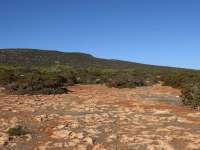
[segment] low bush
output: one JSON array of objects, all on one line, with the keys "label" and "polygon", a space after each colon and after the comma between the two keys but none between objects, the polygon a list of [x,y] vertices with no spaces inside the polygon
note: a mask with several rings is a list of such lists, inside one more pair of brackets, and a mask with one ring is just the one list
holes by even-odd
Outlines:
[{"label": "low bush", "polygon": [[198,108],[199,110],[200,106],[200,83],[193,85],[189,85],[182,90],[182,100],[183,104],[191,106],[194,108]]},{"label": "low bush", "polygon": [[200,81],[200,74],[199,72],[185,71],[181,71],[177,72],[169,72],[165,74],[162,75],[162,80],[164,83],[164,85],[171,86],[177,88],[184,89],[187,85],[196,83]]},{"label": "low bush", "polygon": [[163,75],[162,76],[162,80],[164,81],[164,85],[165,85],[180,89],[182,92],[182,103],[185,105],[192,106],[190,107],[196,108],[200,107],[200,72],[196,71],[181,71],[177,72],[173,72]]},{"label": "low bush", "polygon": [[106,81],[106,85],[111,86],[109,87],[126,88],[133,88],[142,86],[146,86],[151,85],[157,83],[157,80],[155,80],[155,77],[151,76],[151,74],[144,72],[139,72],[135,70],[129,70],[125,71],[118,71],[114,72],[109,76],[107,78],[105,81]]},{"label": "low bush", "polygon": [[14,70],[16,69],[8,70],[4,70],[0,72],[1,78],[1,85],[5,87],[8,92],[15,94],[58,94],[67,93],[67,88],[65,88],[69,85],[73,85],[75,82],[75,77],[70,73],[66,71],[65,72],[59,71],[59,73],[56,69],[53,71],[47,69],[46,71],[45,71],[41,69],[33,69],[22,68],[24,69],[20,69]]},{"label": "low bush", "polygon": [[32,73],[28,73],[17,77],[17,79],[12,81],[13,82],[9,83],[5,86],[7,90],[15,94],[60,94],[68,92],[66,91],[68,90],[64,87],[67,80],[63,77],[58,75],[50,74],[44,74]]},{"label": "low bush", "polygon": [[133,88],[141,86],[145,86],[146,85],[144,81],[145,80],[135,78],[131,76],[127,75],[117,75],[115,76],[114,76],[111,78],[107,80],[106,85],[110,86],[108,87],[124,88]]},{"label": "low bush", "polygon": [[0,81],[3,86],[10,92],[16,94],[59,94],[66,93],[67,91],[66,87],[70,85],[79,84],[105,84],[110,87],[123,88],[134,88],[139,86],[143,86],[155,84],[157,81],[151,73],[138,70],[119,70],[95,68],[79,69],[74,69],[67,66],[55,65],[56,66],[44,67],[22,68],[10,68],[2,69],[0,73]]},{"label": "low bush", "polygon": [[76,75],[75,73],[77,83],[82,84],[95,84],[104,83],[103,70],[95,68],[88,68],[86,69],[77,69],[76,71]]},{"label": "low bush", "polygon": [[170,86],[176,88],[182,89],[182,98],[183,104],[192,106],[192,107],[196,108],[200,106],[200,101],[199,103],[200,95],[200,71],[180,70],[173,70],[168,69],[164,70],[148,70],[138,69],[118,70],[97,68],[93,67],[82,69],[75,69],[65,65],[54,65],[49,67],[45,66],[28,68],[17,66],[0,65],[0,85],[5,87],[7,91],[11,93],[18,94],[60,94],[68,92],[67,87],[68,86],[76,84],[105,84],[110,87],[123,88],[133,88],[143,86],[147,86],[152,85],[159,82],[159,81],[163,81],[164,85]]},{"label": "low bush", "polygon": [[10,128],[8,131],[9,136],[22,136],[28,134],[28,132],[24,127],[20,126],[15,126],[17,127]]}]

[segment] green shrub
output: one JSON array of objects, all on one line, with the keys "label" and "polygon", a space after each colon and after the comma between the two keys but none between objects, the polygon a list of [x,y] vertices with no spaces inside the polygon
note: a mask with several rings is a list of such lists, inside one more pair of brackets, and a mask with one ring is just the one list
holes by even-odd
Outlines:
[{"label": "green shrub", "polygon": [[28,132],[24,127],[20,126],[15,126],[17,127],[10,128],[8,131],[9,136],[20,136],[28,134]]},{"label": "green shrub", "polygon": [[141,77],[137,76],[130,72],[121,72],[120,71],[113,73],[106,81],[106,85],[110,86],[108,87],[124,88],[133,88],[141,86],[145,86],[146,84],[145,85],[145,80]]},{"label": "green shrub", "polygon": [[171,72],[164,74],[162,74],[162,81],[164,81],[164,85],[171,86],[177,88],[184,89],[187,85],[196,83],[196,82],[200,81],[200,74],[199,72],[185,71],[181,71],[177,72],[177,71],[175,72]]},{"label": "green shrub", "polygon": [[74,84],[70,75],[70,78],[68,78],[67,74],[65,77],[64,74],[51,72],[40,72],[40,70],[35,70],[25,69],[23,70],[18,70],[17,72],[13,70],[12,71],[12,72],[6,76],[4,76],[8,79],[3,81],[5,81],[3,84],[7,91],[8,91],[15,94],[58,94],[67,93],[67,91],[66,86],[70,84],[71,85],[73,85]]},{"label": "green shrub", "polygon": [[80,69],[76,70],[76,79],[77,83],[84,84],[94,84],[103,83],[103,71],[99,69],[95,68],[89,68],[87,69]]},{"label": "green shrub", "polygon": [[185,87],[182,91],[182,100],[183,104],[191,106],[194,108],[199,108],[200,106],[200,84],[198,83],[199,84],[192,85]]}]

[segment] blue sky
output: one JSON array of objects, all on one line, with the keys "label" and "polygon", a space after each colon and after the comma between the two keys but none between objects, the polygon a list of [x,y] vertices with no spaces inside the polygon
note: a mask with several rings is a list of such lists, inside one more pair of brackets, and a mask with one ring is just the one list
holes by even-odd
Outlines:
[{"label": "blue sky", "polygon": [[76,51],[89,53],[98,57],[119,59],[132,61],[149,64],[174,66],[200,69],[200,0],[0,0],[0,48],[29,48],[52,49],[67,51]]}]

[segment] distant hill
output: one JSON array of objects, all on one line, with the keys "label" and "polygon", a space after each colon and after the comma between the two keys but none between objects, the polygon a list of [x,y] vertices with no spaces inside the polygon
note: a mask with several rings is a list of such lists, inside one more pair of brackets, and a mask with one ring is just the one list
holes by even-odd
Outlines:
[{"label": "distant hill", "polygon": [[0,49],[0,63],[3,64],[13,64],[29,66],[42,65],[47,66],[56,64],[60,64],[64,65],[66,64],[72,66],[76,68],[85,68],[94,66],[103,68],[114,69],[150,69],[148,68],[155,69],[164,69],[168,68],[169,70],[169,67],[162,67],[158,66],[148,65],[132,62],[117,60],[113,60],[97,58],[89,54],[74,52],[68,52],[52,51],[48,50],[30,49]]}]

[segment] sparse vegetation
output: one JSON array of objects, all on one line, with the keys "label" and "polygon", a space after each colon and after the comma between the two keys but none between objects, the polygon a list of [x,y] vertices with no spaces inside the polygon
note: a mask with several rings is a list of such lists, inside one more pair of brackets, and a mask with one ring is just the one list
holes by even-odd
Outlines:
[{"label": "sparse vegetation", "polygon": [[191,106],[194,108],[199,108],[200,104],[200,72],[198,71],[187,71],[177,72],[178,71],[171,73],[167,75],[163,76],[164,85],[170,86],[172,87],[181,89],[182,93],[182,100],[183,104],[190,106]]},{"label": "sparse vegetation", "polygon": [[182,90],[183,95],[182,96],[182,100],[183,104],[188,105],[194,107],[192,108],[200,109],[200,84],[198,83],[199,84],[192,85],[187,87]]},{"label": "sparse vegetation", "polygon": [[[115,60],[107,60],[96,58],[90,55],[78,53],[67,53],[52,51],[28,50],[22,49],[24,50],[13,49],[15,50],[0,50],[0,84],[5,87],[8,92],[16,94],[58,94],[67,93],[67,86],[77,84],[105,84],[110,87],[123,88],[135,88],[135,87],[152,85],[161,81],[162,81],[164,85],[171,86],[182,90],[182,100],[185,105],[189,105],[196,108],[200,105],[199,99],[200,83],[200,73],[199,71],[183,69],[164,67],[153,66],[134,63]],[[27,65],[22,65],[22,62]]]},{"label": "sparse vegetation", "polygon": [[18,71],[13,70],[9,70],[7,74],[6,71],[1,74],[2,80],[2,84],[7,90],[8,91],[15,94],[49,94],[66,93],[67,91],[67,89],[65,87],[65,83],[69,82],[69,78],[67,81],[67,77],[60,74],[53,73],[51,72],[47,72],[45,73],[38,70],[25,69],[21,70],[16,70]]},{"label": "sparse vegetation", "polygon": [[109,77],[106,83],[107,85],[111,87],[124,88],[133,88],[141,86],[143,86],[148,85],[145,82],[146,78],[145,80],[144,76],[138,76],[135,72],[127,71],[118,71],[114,73],[113,74],[110,78]]}]

